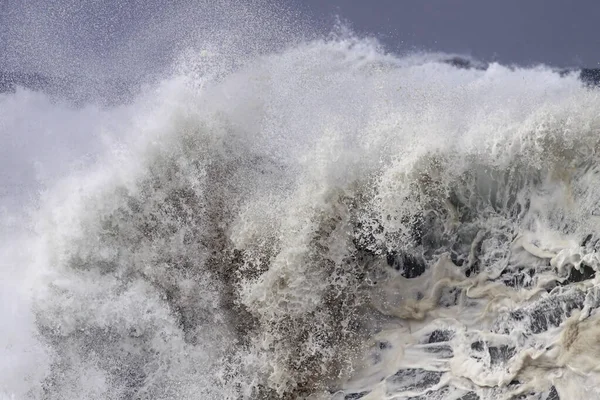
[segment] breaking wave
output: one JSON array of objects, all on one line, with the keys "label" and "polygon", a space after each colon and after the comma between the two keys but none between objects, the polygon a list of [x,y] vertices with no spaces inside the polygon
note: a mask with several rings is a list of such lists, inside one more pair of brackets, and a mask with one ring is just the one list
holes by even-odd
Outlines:
[{"label": "breaking wave", "polygon": [[6,236],[3,247],[2,313],[15,332],[2,332],[0,393],[8,398],[73,399],[506,399],[597,398],[600,349],[597,308],[600,304],[596,274],[600,267],[598,218],[600,121],[598,91],[584,87],[575,74],[562,75],[546,67],[518,68],[493,64],[481,69],[459,69],[432,56],[397,57],[386,53],[374,41],[342,37],[301,43],[280,52],[259,56],[225,74],[210,74],[194,66],[209,64],[220,55],[206,51],[187,55],[178,73],[140,92],[131,103],[100,108],[75,106],[22,88],[0,96],[4,131],[18,132],[24,119],[50,114],[45,125],[57,130],[75,124],[96,136],[104,153],[47,186],[26,218],[6,216],[2,230],[22,233]]}]

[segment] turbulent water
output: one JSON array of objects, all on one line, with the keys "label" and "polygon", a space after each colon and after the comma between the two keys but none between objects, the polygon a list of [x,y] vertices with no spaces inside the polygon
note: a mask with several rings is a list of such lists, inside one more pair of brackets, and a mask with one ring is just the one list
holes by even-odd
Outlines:
[{"label": "turbulent water", "polygon": [[[3,188],[0,359],[0,399],[464,399],[597,399],[600,395],[600,295],[596,273],[600,266],[600,168],[600,98],[597,91],[584,86],[575,74],[560,74],[546,67],[520,68],[492,64],[486,69],[461,69],[443,62],[438,55],[398,57],[385,53],[374,41],[340,37],[301,42],[281,51],[256,56],[224,72],[196,67],[217,64],[218,52],[206,50],[188,54],[176,74],[143,88],[130,100],[114,105],[74,104],[57,96],[23,88],[0,95],[0,133],[16,147],[54,145],[37,156],[37,169],[29,172],[45,185],[28,188],[19,174]],[[84,131],[87,139],[68,155],[47,133],[58,132],[65,141]]]}]

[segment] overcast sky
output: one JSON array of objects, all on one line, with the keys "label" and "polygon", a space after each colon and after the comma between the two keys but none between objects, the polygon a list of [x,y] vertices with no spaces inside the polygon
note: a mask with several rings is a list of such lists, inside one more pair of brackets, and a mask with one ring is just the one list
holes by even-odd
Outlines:
[{"label": "overcast sky", "polygon": [[[416,50],[454,52],[470,55],[483,61],[496,61],[529,65],[543,63],[563,67],[600,67],[600,0],[321,0],[271,0],[294,10],[297,20],[307,20],[317,31],[331,30],[337,14],[350,24],[357,33],[376,36],[392,51],[402,53]],[[240,1],[243,5],[264,0],[33,0],[0,0],[0,64],[28,64],[40,69],[54,64],[62,66],[70,63],[75,69],[87,62],[94,64],[109,58],[114,48],[120,48],[123,60],[136,65],[136,56],[142,53],[156,62],[181,42],[183,37],[228,12],[205,10],[209,8],[225,10],[227,1]]]},{"label": "overcast sky", "polygon": [[531,64],[544,63],[556,66],[577,66],[598,67],[600,60],[600,1],[596,0],[369,0],[295,0],[299,6],[310,11],[314,15],[329,15],[334,13],[351,22],[356,32],[371,33],[381,38],[390,49],[401,52],[415,49],[464,53],[488,61],[496,60],[506,63]]}]

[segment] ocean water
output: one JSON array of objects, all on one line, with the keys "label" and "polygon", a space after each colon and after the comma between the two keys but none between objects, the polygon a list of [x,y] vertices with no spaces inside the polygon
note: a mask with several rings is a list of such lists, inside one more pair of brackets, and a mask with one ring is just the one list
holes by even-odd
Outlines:
[{"label": "ocean water", "polygon": [[0,95],[0,143],[4,143],[0,200],[0,399],[462,399],[596,399],[599,395],[600,324],[597,271],[600,267],[600,169],[600,96],[572,74],[561,74],[546,66],[526,68],[491,64],[485,68],[455,68],[440,53],[399,56],[386,53],[377,42],[347,34],[301,41],[225,64],[217,46],[187,51],[170,73],[143,86],[129,98],[106,104],[90,100],[74,102],[54,93],[22,87]]}]

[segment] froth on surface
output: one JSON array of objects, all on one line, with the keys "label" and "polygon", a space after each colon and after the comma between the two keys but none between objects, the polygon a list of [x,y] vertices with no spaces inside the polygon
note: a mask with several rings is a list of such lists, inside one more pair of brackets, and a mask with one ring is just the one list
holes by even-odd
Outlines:
[{"label": "froth on surface", "polygon": [[[55,184],[41,197],[25,247],[26,294],[18,295],[26,311],[7,311],[23,338],[4,336],[17,363],[14,381],[6,382],[6,395],[45,399],[206,398],[489,399],[508,398],[594,398],[597,306],[597,201],[598,95],[571,76],[562,76],[546,68],[521,69],[492,64],[487,70],[461,69],[433,60],[389,56],[373,41],[344,37],[300,43],[278,53],[262,55],[219,74],[205,60],[219,55],[210,51],[188,52],[175,76],[145,90],[130,106],[98,112],[108,120],[118,115],[123,133],[100,160]],[[18,256],[2,250],[8,268],[17,268]],[[85,109],[63,114],[70,123],[78,120]]]}]

